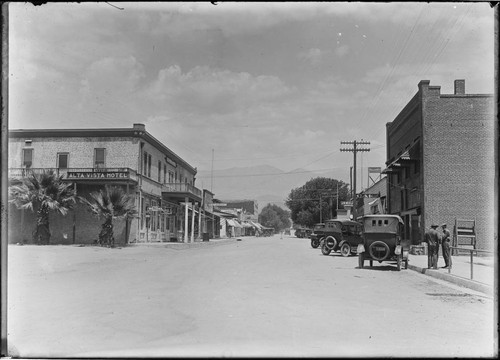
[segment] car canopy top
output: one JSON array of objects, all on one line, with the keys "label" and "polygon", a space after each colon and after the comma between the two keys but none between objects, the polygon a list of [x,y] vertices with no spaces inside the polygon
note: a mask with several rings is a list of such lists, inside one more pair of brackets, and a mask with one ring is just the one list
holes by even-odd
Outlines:
[{"label": "car canopy top", "polygon": [[368,215],[362,217],[363,227],[365,233],[392,233],[396,234],[398,231],[399,224],[404,225],[403,219],[397,215]]}]

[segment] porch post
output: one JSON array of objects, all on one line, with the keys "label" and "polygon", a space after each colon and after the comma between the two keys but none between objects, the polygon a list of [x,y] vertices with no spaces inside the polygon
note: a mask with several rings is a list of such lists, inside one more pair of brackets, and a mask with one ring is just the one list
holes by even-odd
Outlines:
[{"label": "porch post", "polygon": [[196,203],[194,202],[193,201],[192,210],[191,228],[191,238],[190,242],[194,242],[194,237],[195,227],[194,229],[195,221],[195,207]]},{"label": "porch post", "polygon": [[188,199],[189,198],[185,197],[185,211],[184,232],[184,242],[187,243],[189,239],[188,236],[188,216],[189,204]]}]

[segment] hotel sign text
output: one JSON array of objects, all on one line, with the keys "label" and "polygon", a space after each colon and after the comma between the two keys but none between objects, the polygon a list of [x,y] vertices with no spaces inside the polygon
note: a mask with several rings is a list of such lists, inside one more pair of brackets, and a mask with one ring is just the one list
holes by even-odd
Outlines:
[{"label": "hotel sign text", "polygon": [[128,172],[68,172],[67,174],[67,178],[70,179],[129,179],[129,175]]}]

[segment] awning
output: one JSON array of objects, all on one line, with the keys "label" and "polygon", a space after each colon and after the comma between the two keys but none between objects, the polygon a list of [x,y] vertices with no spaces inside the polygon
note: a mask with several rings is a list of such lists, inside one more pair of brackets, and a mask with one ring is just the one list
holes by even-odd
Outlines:
[{"label": "awning", "polygon": [[242,227],[236,220],[230,219],[226,219],[227,222],[229,226],[235,227],[238,228],[242,228]]},{"label": "awning", "polygon": [[259,230],[262,230],[262,225],[261,225],[258,223],[256,223],[252,221],[249,222],[253,225],[253,226]]},{"label": "awning", "polygon": [[419,154],[415,154],[415,151],[411,151],[419,141],[417,140],[409,147],[399,156],[395,160],[388,164],[386,168],[380,173],[385,174],[400,171],[403,167],[407,167],[409,162],[414,162],[420,160],[418,158]]}]

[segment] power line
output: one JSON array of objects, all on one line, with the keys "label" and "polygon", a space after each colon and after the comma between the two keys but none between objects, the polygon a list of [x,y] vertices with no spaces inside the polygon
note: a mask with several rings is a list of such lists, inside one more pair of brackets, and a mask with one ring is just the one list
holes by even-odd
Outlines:
[{"label": "power line", "polygon": [[353,215],[355,219],[356,217],[356,202],[355,204],[356,196],[356,158],[357,152],[366,152],[370,151],[370,148],[358,148],[358,145],[369,145],[370,143],[371,142],[360,140],[362,141],[358,141],[354,140],[355,141],[341,141],[341,144],[346,145],[353,145],[353,147],[351,148],[341,148],[340,151],[343,152],[353,152],[354,158],[354,164],[353,187],[353,194],[352,198],[353,204]]}]

